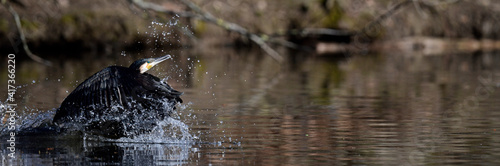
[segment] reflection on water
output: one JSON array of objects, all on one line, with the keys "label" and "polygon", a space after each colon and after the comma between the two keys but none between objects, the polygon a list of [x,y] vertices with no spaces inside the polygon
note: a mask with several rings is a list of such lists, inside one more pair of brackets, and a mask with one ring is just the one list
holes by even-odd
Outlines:
[{"label": "reflection on water", "polygon": [[[151,73],[161,78],[166,78],[173,87],[185,92],[183,99],[187,104],[173,117],[188,126],[189,133],[198,138],[188,143],[163,142],[157,143],[92,141],[80,138],[61,138],[57,136],[22,136],[16,141],[20,158],[18,162],[50,165],[59,163],[102,164],[173,165],[177,164],[198,165],[376,165],[469,165],[473,163],[481,165],[500,165],[500,111],[500,70],[498,53],[455,54],[434,56],[389,54],[354,55],[349,57],[339,56],[316,56],[291,54],[286,64],[279,65],[265,55],[251,51],[216,50],[184,50],[171,53],[174,59],[152,69]],[[66,95],[87,77],[107,66],[116,64],[126,66],[140,57],[157,55],[128,53],[127,57],[98,57],[88,56],[61,61],[53,60],[57,65],[51,69],[28,61],[18,62],[17,75],[19,113],[42,112],[58,107]],[[6,72],[2,70],[1,87],[6,87]],[[2,141],[2,156],[6,155],[6,142]]]},{"label": "reflection on water", "polygon": [[175,165],[187,163],[190,156],[190,152],[197,152],[192,150],[191,144],[152,144],[130,143],[113,143],[94,141],[82,141],[82,138],[67,138],[61,139],[54,136],[32,135],[34,136],[24,136],[18,137],[16,147],[18,147],[17,151],[22,155],[15,155],[19,159],[6,162],[15,165],[90,165],[91,162],[94,165],[158,165],[173,164]]}]

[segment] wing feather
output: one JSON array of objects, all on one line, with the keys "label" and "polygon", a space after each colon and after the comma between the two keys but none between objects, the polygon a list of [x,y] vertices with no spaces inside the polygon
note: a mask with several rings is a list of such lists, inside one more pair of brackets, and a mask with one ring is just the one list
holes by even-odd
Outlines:
[{"label": "wing feather", "polygon": [[[113,106],[121,106],[126,109],[133,107],[133,103],[129,102],[131,98],[138,101],[143,100],[142,97],[145,94],[151,97],[162,99],[166,98],[170,101],[183,102],[180,98],[181,92],[177,91],[170,87],[167,83],[160,81],[160,79],[147,73],[141,74],[126,67],[112,66],[104,69],[96,73],[83,82],[72,91],[63,102],[54,117],[53,121],[56,122],[65,117],[74,117],[82,114],[87,115],[89,114],[88,110],[91,110],[95,113],[101,113]],[[140,104],[150,105],[152,103],[144,102]]]},{"label": "wing feather", "polygon": [[83,82],[68,95],[61,105],[53,120],[56,121],[61,118],[69,115],[70,116],[79,115],[83,107],[84,108],[93,105],[109,107],[115,105],[120,105],[127,107],[124,103],[127,103],[126,98],[128,94],[126,90],[142,86],[133,77],[130,73],[134,73],[129,69],[124,67],[112,66],[104,69],[96,73]]}]

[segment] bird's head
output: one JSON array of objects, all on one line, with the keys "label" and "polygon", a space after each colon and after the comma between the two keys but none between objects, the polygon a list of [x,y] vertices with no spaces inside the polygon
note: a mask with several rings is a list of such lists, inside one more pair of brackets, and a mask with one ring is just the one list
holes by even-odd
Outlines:
[{"label": "bird's head", "polygon": [[171,58],[171,56],[167,54],[167,55],[161,57],[155,58],[151,58],[141,59],[136,61],[131,64],[129,68],[132,69],[139,71],[141,74],[145,72],[157,64],[163,61]]}]

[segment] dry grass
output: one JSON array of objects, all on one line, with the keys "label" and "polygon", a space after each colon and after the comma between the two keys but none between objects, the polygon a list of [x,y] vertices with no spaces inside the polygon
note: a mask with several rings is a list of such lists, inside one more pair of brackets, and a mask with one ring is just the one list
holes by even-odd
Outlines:
[{"label": "dry grass", "polygon": [[[45,43],[61,44],[75,42],[86,46],[94,44],[125,43],[129,44],[143,40],[149,36],[141,32],[148,31],[150,20],[143,11],[135,9],[130,10],[130,6],[126,0],[120,1],[112,1],[90,0],[86,1],[68,0],[47,1],[27,0],[19,0],[25,4],[26,8],[16,7],[22,18],[23,27],[31,44],[35,46]],[[360,29],[399,1],[393,0],[317,0],[313,1],[305,0],[289,1],[291,0],[192,0],[203,9],[222,19],[239,24],[252,32],[269,34],[282,33],[288,30],[315,27],[339,28],[354,31]],[[380,33],[376,37],[380,39],[397,39],[414,36],[425,36],[445,38],[499,39],[500,32],[496,27],[500,27],[500,1],[484,0],[464,0],[453,3],[434,3],[439,1],[423,0],[406,7],[381,23]],[[194,20],[184,20],[183,25],[190,27],[198,38],[228,42],[241,37],[235,34],[229,33],[219,27]],[[10,15],[4,8],[0,10],[0,44],[9,47],[10,43],[7,37],[15,38],[15,29],[12,24]],[[183,6],[177,6],[174,1],[165,1],[155,0],[151,1],[176,10],[183,10]],[[150,15],[168,20],[172,16],[160,16],[151,12]],[[183,37],[184,42],[190,42]]]}]

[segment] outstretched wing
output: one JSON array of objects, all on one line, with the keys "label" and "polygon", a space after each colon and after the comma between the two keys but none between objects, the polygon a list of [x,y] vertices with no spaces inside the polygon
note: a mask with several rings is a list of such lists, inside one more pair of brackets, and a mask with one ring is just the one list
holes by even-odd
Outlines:
[{"label": "outstretched wing", "polygon": [[133,95],[132,93],[142,93],[146,91],[143,87],[133,76],[132,72],[128,68],[116,66],[110,66],[96,73],[83,82],[72,92],[65,99],[58,110],[53,120],[56,121],[63,117],[77,115],[81,112],[81,108],[92,106],[105,106],[109,107],[115,105],[120,105],[126,108],[126,107],[130,106],[127,97]]},{"label": "outstretched wing", "polygon": [[62,104],[72,104],[83,105],[83,106],[95,104],[104,105],[108,106],[119,103],[122,104],[127,102],[124,97],[129,95],[130,89],[137,87],[142,87],[132,78],[130,78],[130,73],[127,73],[128,68],[113,66],[102,70],[90,77],[78,86],[65,100]]},{"label": "outstretched wing", "polygon": [[124,110],[133,107],[131,100],[133,99],[141,104],[151,105],[151,101],[148,101],[142,98],[145,95],[160,100],[167,99],[173,106],[177,102],[182,102],[180,96],[182,93],[171,88],[167,83],[160,81],[160,79],[147,73],[141,74],[128,68],[116,66],[111,66],[100,71],[90,77],[79,85],[63,102],[57,112],[53,120],[55,123],[65,117],[74,117],[82,114],[83,111],[86,117],[89,112],[84,112],[87,109],[94,110],[94,113],[101,114],[109,108],[113,106],[122,106]]}]

